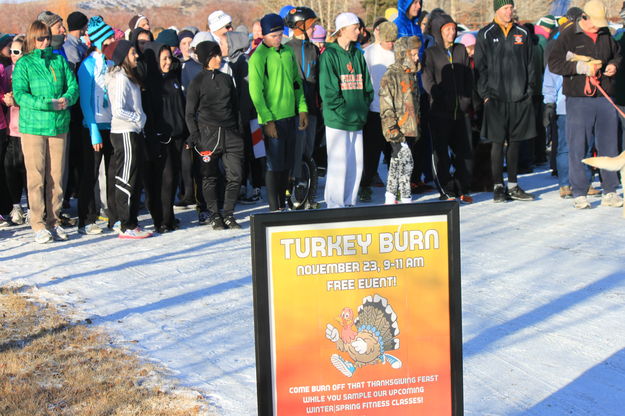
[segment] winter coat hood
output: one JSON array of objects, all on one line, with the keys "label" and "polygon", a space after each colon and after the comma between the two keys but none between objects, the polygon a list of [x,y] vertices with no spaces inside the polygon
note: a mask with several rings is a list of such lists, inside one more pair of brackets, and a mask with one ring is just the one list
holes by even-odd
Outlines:
[{"label": "winter coat hood", "polygon": [[395,57],[395,62],[393,65],[402,67],[404,70],[408,70],[408,72],[417,72],[420,68],[420,64],[416,63],[405,53],[412,49],[420,49],[422,41],[416,36],[411,36],[409,37],[405,37],[398,39],[395,43],[394,49]]},{"label": "winter coat hood", "polygon": [[417,23],[419,20],[424,6],[423,5],[423,0],[420,0],[421,4],[421,8],[418,13],[417,16],[411,19],[408,19],[407,13],[409,8],[415,0],[398,0],[397,8],[398,10],[398,18],[401,16],[405,17],[407,20],[411,20],[413,23]]},{"label": "winter coat hood", "polygon": [[444,49],[445,48],[445,44],[442,38],[441,30],[443,26],[447,24],[452,23],[457,26],[456,22],[448,14],[442,14],[435,17],[431,24],[431,34],[435,40],[435,45],[439,46]]},{"label": "winter coat hood", "polygon": [[150,41],[154,41],[154,38],[151,32],[146,30],[142,28],[136,28],[131,32],[130,39],[129,39],[133,47],[135,47],[136,51],[139,56],[142,56],[143,52],[139,46],[138,36],[142,33],[147,33],[149,36]]},{"label": "winter coat hood", "polygon": [[245,33],[239,32],[227,32],[226,37],[228,45],[228,51],[229,57],[232,61],[236,61],[239,57],[247,51],[250,45],[251,40]]}]

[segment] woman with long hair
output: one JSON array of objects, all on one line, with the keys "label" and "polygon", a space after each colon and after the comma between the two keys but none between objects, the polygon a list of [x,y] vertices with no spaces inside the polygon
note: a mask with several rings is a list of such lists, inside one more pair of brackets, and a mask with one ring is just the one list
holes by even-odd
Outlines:
[{"label": "woman with long hair", "polygon": [[8,199],[12,206],[10,214],[10,219],[12,223],[19,225],[24,223],[26,217],[21,205],[21,199],[26,186],[26,170],[24,164],[24,158],[21,143],[21,135],[19,131],[19,108],[14,99],[12,89],[12,74],[16,63],[23,55],[23,50],[24,36],[16,36],[11,43],[10,49],[12,64],[5,69],[5,78],[3,103],[8,107],[8,137],[6,151],[4,158],[4,170],[8,192]]},{"label": "woman with long hair", "polygon": [[99,211],[96,206],[96,201],[94,189],[99,175],[100,165],[103,159],[106,176],[107,214],[110,229],[117,220],[115,207],[114,166],[110,163],[113,156],[113,149],[110,139],[111,107],[105,84],[106,73],[113,63],[107,59],[101,50],[107,45],[113,42],[114,30],[99,16],[93,16],[88,23],[87,33],[91,42],[91,47],[78,70],[78,79],[80,87],[80,104],[83,116],[83,130],[81,139],[82,167],[78,205],[78,233],[91,235],[100,234],[103,230],[95,223],[99,215]]},{"label": "woman with long hair", "polygon": [[31,226],[35,233],[35,242],[40,243],[48,243],[54,239],[67,240],[68,236],[61,226],[60,214],[63,200],[63,175],[67,142],[66,137],[69,129],[70,113],[69,108],[78,100],[78,85],[71,69],[63,57],[54,53],[50,45],[51,37],[50,28],[40,21],[34,21],[27,31],[25,45],[25,54],[16,64],[13,73],[13,93],[15,101],[20,107],[19,130],[22,135],[22,146],[27,174]]},{"label": "woman with long hair", "polygon": [[138,55],[130,42],[120,39],[106,46],[103,51],[107,58],[115,64],[107,73],[106,84],[111,106],[112,117],[111,122],[110,139],[114,149],[115,183],[115,202],[120,225],[120,231],[119,238],[130,239],[149,238],[152,234],[141,229],[138,225],[138,213],[140,201],[141,175],[145,149],[145,141],[143,133],[146,117],[142,109],[141,92],[141,84],[135,73]]}]

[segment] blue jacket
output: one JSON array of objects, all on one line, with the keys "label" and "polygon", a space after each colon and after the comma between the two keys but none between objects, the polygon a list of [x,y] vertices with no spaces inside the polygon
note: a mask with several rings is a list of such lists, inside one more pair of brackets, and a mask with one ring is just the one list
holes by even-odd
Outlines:
[{"label": "blue jacket", "polygon": [[542,93],[544,97],[544,104],[556,103],[556,113],[559,115],[566,115],[566,98],[562,91],[563,76],[555,74],[550,71],[548,66],[546,66],[543,80]]},{"label": "blue jacket", "polygon": [[[106,59],[104,55],[98,52],[92,52],[88,57],[84,59],[78,70],[78,80],[80,91],[80,105],[83,115],[83,126],[89,130],[92,144],[98,144],[102,143],[102,138],[99,130],[110,130],[112,114],[109,100],[104,81],[106,72],[113,62]],[[97,75],[100,80],[101,84],[97,83],[95,71],[96,65],[96,59],[101,59],[105,61],[101,63],[101,73]]]},{"label": "blue jacket", "polygon": [[[412,19],[407,18],[407,11],[415,0],[398,0],[397,10],[398,8],[398,17],[394,21],[398,29],[398,37],[417,36],[423,43],[423,35],[419,23],[421,12],[415,17]],[[421,0],[422,8],[424,3]]]}]

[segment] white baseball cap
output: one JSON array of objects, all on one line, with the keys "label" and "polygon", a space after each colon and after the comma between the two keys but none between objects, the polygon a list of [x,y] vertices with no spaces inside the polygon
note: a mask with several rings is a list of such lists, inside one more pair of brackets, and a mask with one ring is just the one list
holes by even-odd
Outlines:
[{"label": "white baseball cap", "polygon": [[220,10],[219,10],[210,14],[208,18],[208,23],[210,31],[213,32],[222,28],[227,25],[232,23],[232,19],[231,16]]},{"label": "white baseball cap", "polygon": [[345,12],[338,15],[335,20],[335,30],[332,36],[336,36],[340,29],[355,24],[360,24],[358,16],[353,13],[349,12]]}]

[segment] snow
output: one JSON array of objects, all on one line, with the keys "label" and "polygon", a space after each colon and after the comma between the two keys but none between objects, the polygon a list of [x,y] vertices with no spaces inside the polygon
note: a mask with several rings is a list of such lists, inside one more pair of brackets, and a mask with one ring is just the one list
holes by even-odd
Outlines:
[{"label": "snow", "polygon": [[[625,269],[624,220],[620,209],[598,207],[599,199],[592,199],[593,210],[574,210],[571,200],[560,200],[556,180],[544,169],[520,178],[520,185],[539,196],[537,201],[494,204],[489,193],[475,194],[475,204],[461,206],[462,294],[464,353],[464,398],[466,415],[622,415],[625,404]],[[255,361],[249,215],[267,211],[266,205],[241,206],[236,214],[244,228],[239,231],[214,231],[199,225],[192,209],[178,213],[183,229],[143,241],[120,240],[110,233],[94,236],[81,236],[72,228],[69,241],[42,246],[34,244],[31,231],[25,226],[0,230],[0,284],[28,284],[37,297],[73,307],[79,319],[91,318],[95,324],[110,331],[118,344],[133,349],[144,358],[163,364],[182,384],[205,393],[217,415],[256,415]],[[383,188],[374,188],[374,203],[383,203]],[[418,198],[418,202],[436,200],[433,193]],[[146,214],[142,223],[151,223]]]}]

